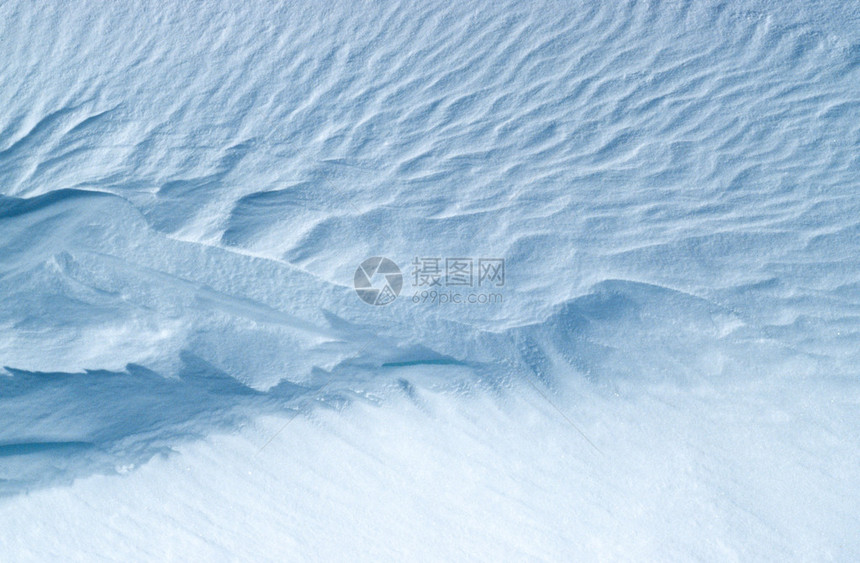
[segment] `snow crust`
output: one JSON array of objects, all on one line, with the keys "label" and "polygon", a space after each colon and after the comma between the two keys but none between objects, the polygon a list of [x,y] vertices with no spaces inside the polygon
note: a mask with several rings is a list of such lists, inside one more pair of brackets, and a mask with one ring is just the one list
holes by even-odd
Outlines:
[{"label": "snow crust", "polygon": [[[428,3],[207,3],[0,4],[0,367],[0,560],[53,560],[856,560],[860,554],[860,78],[860,9],[849,3],[804,2]],[[417,256],[505,258],[506,280],[498,304],[414,303],[409,264]],[[389,306],[367,306],[353,291],[354,270],[371,255],[390,258],[404,270],[404,292]]]}]

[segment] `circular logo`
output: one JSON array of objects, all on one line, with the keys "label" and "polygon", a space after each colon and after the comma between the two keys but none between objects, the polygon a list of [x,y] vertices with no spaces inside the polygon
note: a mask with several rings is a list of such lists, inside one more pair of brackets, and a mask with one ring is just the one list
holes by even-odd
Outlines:
[{"label": "circular logo", "polygon": [[354,278],[354,287],[359,297],[365,302],[371,305],[386,305],[394,301],[400,293],[403,281],[401,271],[395,263],[385,257],[374,257],[364,260],[356,270]]}]

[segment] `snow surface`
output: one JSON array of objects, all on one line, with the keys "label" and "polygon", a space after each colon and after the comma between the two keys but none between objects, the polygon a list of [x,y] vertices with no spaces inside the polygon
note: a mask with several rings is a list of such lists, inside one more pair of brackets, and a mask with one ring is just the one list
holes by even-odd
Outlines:
[{"label": "snow surface", "polygon": [[[860,8],[851,2],[695,2],[238,3],[213,1],[201,3],[0,2],[0,367],[0,561],[178,560],[857,560],[860,556],[860,88]],[[412,301],[410,262],[424,256],[505,258],[502,303],[434,305]],[[404,292],[389,306],[368,306],[352,289],[355,269],[370,256],[387,256],[404,270]]]}]

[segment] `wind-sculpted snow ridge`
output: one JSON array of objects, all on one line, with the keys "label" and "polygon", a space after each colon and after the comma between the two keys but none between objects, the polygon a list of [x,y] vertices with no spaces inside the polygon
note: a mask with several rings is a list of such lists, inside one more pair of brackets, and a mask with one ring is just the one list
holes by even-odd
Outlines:
[{"label": "wind-sculpted snow ridge", "polygon": [[0,379],[4,424],[0,434],[0,456],[3,460],[0,478],[0,496],[26,492],[38,487],[71,482],[74,478],[93,473],[123,473],[159,454],[165,454],[184,441],[201,438],[214,431],[232,428],[248,418],[250,404],[254,414],[283,408],[291,396],[300,394],[296,386],[282,385],[265,394],[251,389],[186,353],[183,367],[176,377],[168,378],[131,363],[123,372],[89,371],[85,373],[32,373],[6,368],[12,376]]},{"label": "wind-sculpted snow ridge", "polygon": [[[348,291],[279,263],[168,238],[152,229],[125,200],[103,193],[68,190],[28,199],[4,198],[0,204],[4,262],[2,289],[7,298],[0,322],[9,328],[0,344],[10,377],[0,380],[0,405],[10,418],[0,435],[0,451],[7,462],[2,493],[19,493],[94,473],[122,472],[187,441],[231,428],[263,413],[307,412],[320,404],[345,405],[357,400],[375,402],[395,389],[431,388],[454,393],[500,392],[526,377],[550,393],[565,391],[573,381],[587,379],[598,389],[640,395],[642,386],[666,384],[683,387],[723,385],[743,379],[792,378],[852,375],[850,357],[809,352],[796,344],[798,332],[752,326],[731,310],[698,297],[652,285],[619,280],[602,281],[581,297],[567,301],[541,322],[496,331],[478,330],[472,325],[425,317],[427,310],[399,301],[374,321],[364,314],[368,307]],[[316,307],[324,299],[345,316]]]},{"label": "wind-sculpted snow ridge", "polygon": [[[101,557],[283,560],[285,545],[299,558],[440,559],[858,559],[860,458],[860,13],[852,3],[762,2],[432,2],[236,3],[214,0],[201,3],[0,3],[0,379],[0,560]],[[506,275],[500,301],[482,305],[421,303],[409,269],[415,258],[433,257],[503,257]],[[386,306],[368,306],[353,289],[356,267],[371,256],[385,256],[403,269],[404,290]],[[367,527],[355,515],[373,514]]]}]

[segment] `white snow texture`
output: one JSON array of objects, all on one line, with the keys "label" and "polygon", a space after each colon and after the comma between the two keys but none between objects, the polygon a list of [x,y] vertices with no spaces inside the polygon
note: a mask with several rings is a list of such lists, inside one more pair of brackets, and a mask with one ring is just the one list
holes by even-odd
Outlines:
[{"label": "white snow texture", "polygon": [[[857,561],[860,557],[860,8],[856,2],[719,0],[380,2],[28,2],[0,3],[0,561],[752,561]],[[450,275],[421,278],[431,258],[472,263],[471,285],[455,286]],[[394,274],[358,266],[369,257],[387,257],[402,270],[402,291],[391,303],[372,305],[359,297],[393,299]],[[480,259],[504,259],[505,280],[479,279]],[[492,302],[453,302],[452,291]]]}]

